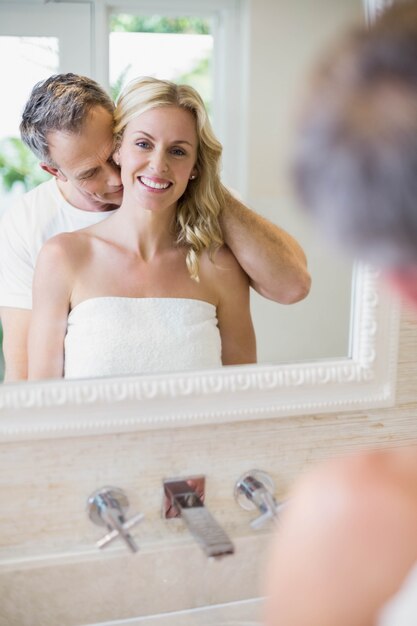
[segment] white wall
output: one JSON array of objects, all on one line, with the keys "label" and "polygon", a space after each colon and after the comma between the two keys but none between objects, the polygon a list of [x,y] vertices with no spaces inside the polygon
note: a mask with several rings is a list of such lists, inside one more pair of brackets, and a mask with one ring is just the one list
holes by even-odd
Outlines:
[{"label": "white wall", "polygon": [[251,0],[247,3],[246,38],[249,46],[247,76],[247,84],[246,189],[241,190],[251,206],[293,234],[300,242],[306,251],[313,280],[310,296],[304,302],[288,307],[276,305],[254,294],[252,308],[258,340],[259,360],[272,362],[311,359],[347,355],[349,331],[351,264],[334,251],[330,251],[328,241],[322,242],[300,210],[291,189],[288,168],[295,119],[307,73],[320,52],[349,22],[364,22],[363,3],[359,0]]}]

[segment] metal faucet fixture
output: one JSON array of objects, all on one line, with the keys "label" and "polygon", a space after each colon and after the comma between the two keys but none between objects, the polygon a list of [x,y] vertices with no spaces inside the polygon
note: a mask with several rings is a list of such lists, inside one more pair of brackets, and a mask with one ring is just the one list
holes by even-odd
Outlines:
[{"label": "metal faucet fixture", "polygon": [[260,529],[267,521],[276,519],[279,511],[284,505],[284,503],[277,503],[274,497],[274,484],[271,478],[267,473],[260,470],[251,470],[240,477],[236,483],[234,491],[235,499],[242,508],[246,510],[253,510],[257,508],[261,515],[249,523],[253,529]]},{"label": "metal faucet fixture", "polygon": [[229,537],[217,522],[204,505],[204,476],[164,480],[163,484],[165,496],[163,514],[164,518],[181,517],[207,556],[218,557],[234,553],[234,547]]},{"label": "metal faucet fixture", "polygon": [[87,508],[90,519],[96,524],[102,526],[106,526],[109,532],[96,543],[96,547],[103,548],[117,538],[121,538],[126,544],[132,552],[137,552],[139,548],[129,533],[129,529],[140,522],[144,518],[144,514],[138,514],[127,520],[124,518],[129,505],[128,499],[123,490],[113,487],[104,487],[94,492],[88,499]]}]

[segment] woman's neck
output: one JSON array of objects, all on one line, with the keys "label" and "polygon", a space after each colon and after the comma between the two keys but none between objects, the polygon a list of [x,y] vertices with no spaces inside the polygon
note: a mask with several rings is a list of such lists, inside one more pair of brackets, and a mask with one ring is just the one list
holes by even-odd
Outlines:
[{"label": "woman's neck", "polygon": [[176,237],[174,230],[175,216],[175,207],[171,207],[160,211],[152,211],[144,209],[140,209],[137,205],[131,206],[127,203],[123,202],[119,209],[114,215],[115,218],[112,225],[113,232],[115,237],[120,236],[124,246],[139,254],[144,260],[148,260],[160,252],[173,247]]}]

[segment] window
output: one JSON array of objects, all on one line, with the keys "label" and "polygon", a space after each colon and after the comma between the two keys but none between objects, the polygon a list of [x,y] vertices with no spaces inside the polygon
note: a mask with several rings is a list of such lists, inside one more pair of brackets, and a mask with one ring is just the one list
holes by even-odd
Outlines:
[{"label": "window", "polygon": [[[91,74],[91,6],[67,3],[60,5],[0,4],[0,58],[9,62],[2,62],[0,66],[0,80],[2,85],[6,86],[2,100],[2,114],[0,118],[0,213],[10,204],[13,196],[21,193],[40,183],[46,177],[38,165],[36,157],[24,146],[20,139],[19,128],[22,110],[34,84],[54,73],[71,71],[84,74]],[[4,366],[1,348],[2,342],[2,330],[0,324],[0,381],[4,375]],[[73,35],[74,31],[78,33],[77,46],[74,46]]]},{"label": "window", "polygon": [[[0,84],[12,86],[7,91],[7,97],[2,99],[2,115],[0,121],[0,213],[10,202],[10,195],[29,189],[37,184],[44,178],[35,158],[20,141],[19,128],[22,110],[34,84],[54,73],[70,71],[87,74],[91,73],[91,59],[90,36],[91,29],[90,6],[67,3],[63,5],[38,6],[34,5],[0,5],[0,54],[2,59],[9,59],[10,63],[2,63],[0,69]],[[82,43],[74,47],[72,33],[79,32]]]},{"label": "window", "polygon": [[244,118],[244,96],[245,48],[242,43],[244,15],[243,0],[178,0],[174,3],[170,0],[95,0],[95,78],[114,95],[118,94],[122,86],[132,78],[143,75],[150,75],[190,84],[198,90],[207,104],[216,135],[223,144],[223,182],[239,191],[244,188],[244,135],[242,131]]},{"label": "window", "polygon": [[[58,39],[54,37],[22,37],[0,36],[0,56],[4,59],[13,59],[13,64],[0,64],[0,83],[4,85],[14,85],[13,89],[8,92],[8,97],[2,101],[2,115],[0,119],[0,213],[10,202],[11,196],[26,191],[43,181],[47,176],[38,166],[36,157],[20,142],[19,127],[23,107],[34,84],[39,81],[58,71]],[[20,77],[18,81],[14,80],[15,75]]]},{"label": "window", "polygon": [[213,37],[210,20],[206,18],[190,17],[171,18],[158,15],[140,16],[122,13],[111,13],[110,19],[109,62],[109,75],[112,94],[115,99],[123,86],[132,79],[139,76],[151,76],[176,82],[189,84],[199,91],[209,111],[212,107],[213,93],[213,79],[212,75],[213,57]]}]

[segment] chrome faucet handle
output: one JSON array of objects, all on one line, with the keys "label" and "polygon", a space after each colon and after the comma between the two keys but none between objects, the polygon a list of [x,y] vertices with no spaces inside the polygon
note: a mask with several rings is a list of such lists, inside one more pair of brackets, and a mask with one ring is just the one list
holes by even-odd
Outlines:
[{"label": "chrome faucet handle", "polygon": [[109,532],[96,542],[97,548],[103,548],[108,545],[117,538],[121,538],[126,544],[132,552],[137,552],[139,548],[129,533],[128,530],[143,520],[144,516],[142,513],[138,514],[127,520],[124,518],[129,505],[128,499],[124,491],[118,488],[112,487],[103,487],[89,496],[87,503],[87,509],[90,519],[96,524],[102,526],[106,526]]},{"label": "chrome faucet handle", "polygon": [[164,492],[163,515],[166,518],[181,517],[194,537],[201,546],[208,557],[219,557],[234,553],[234,546],[226,533],[210,513],[204,505],[204,494],[205,480],[202,476],[164,480]]},{"label": "chrome faucet handle", "polygon": [[237,502],[244,510],[253,510],[256,508],[261,512],[260,516],[250,522],[250,526],[255,529],[260,529],[267,521],[276,519],[279,511],[285,504],[276,502],[274,495],[274,484],[272,478],[265,472],[254,469],[241,476],[235,484],[234,495]]}]

